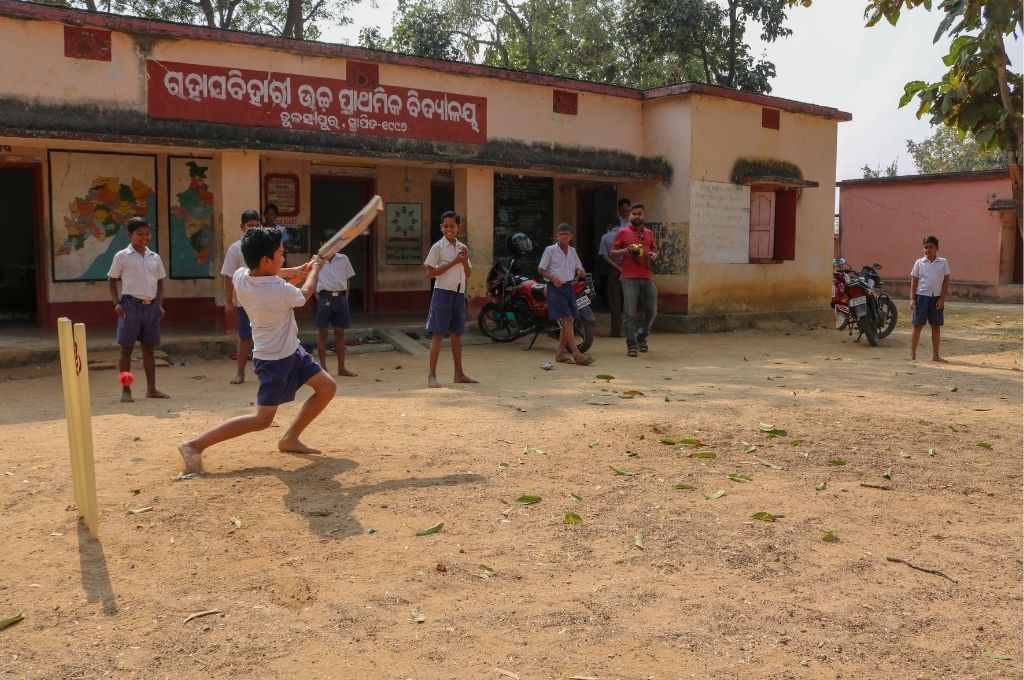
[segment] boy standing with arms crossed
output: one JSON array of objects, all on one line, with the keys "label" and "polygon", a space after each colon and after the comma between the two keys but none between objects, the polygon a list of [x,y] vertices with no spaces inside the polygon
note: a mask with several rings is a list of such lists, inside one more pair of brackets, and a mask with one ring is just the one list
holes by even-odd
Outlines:
[{"label": "boy standing with arms crossed", "polygon": [[[159,323],[165,313],[162,303],[163,295],[163,279],[167,276],[161,258],[147,247],[151,239],[150,225],[142,217],[132,217],[126,225],[130,243],[129,247],[115,253],[108,274],[108,285],[117,318],[117,340],[120,347],[119,373],[130,372],[132,352],[136,341],[140,342],[147,385],[146,397],[151,398],[168,398],[168,395],[156,389],[154,348],[160,344]],[[123,383],[121,402],[134,402],[129,383]],[[119,295],[117,281],[122,282]]]},{"label": "boy standing with arms crossed", "polygon": [[[320,270],[317,286],[317,306],[315,316],[315,324],[318,330],[317,350],[320,366],[325,367],[328,325],[333,327],[339,376],[354,377],[358,375],[345,368],[345,355],[344,330],[350,327],[350,313],[348,301],[349,289],[349,280],[356,275],[348,257],[339,252],[324,262]],[[325,243],[337,233],[334,229],[324,232],[321,244]]]},{"label": "boy standing with arms crossed", "polygon": [[336,386],[333,380],[299,344],[293,309],[304,305],[315,289],[322,260],[315,258],[308,265],[308,276],[300,290],[289,284],[280,275],[290,276],[306,268],[282,269],[284,253],[280,232],[273,228],[259,227],[247,230],[241,241],[241,249],[247,268],[241,268],[233,274],[233,284],[240,303],[247,311],[252,324],[254,345],[253,363],[259,384],[255,413],[233,418],[191,440],[181,443],[178,447],[187,472],[202,472],[201,454],[210,446],[248,433],[265,429],[271,425],[279,405],[292,401],[300,385],[307,385],[315,391],[303,404],[295,419],[278,442],[280,451],[310,454],[320,452],[305,445],[299,438],[303,431],[327,406],[335,394]]},{"label": "boy standing with arms crossed", "polygon": [[454,383],[478,383],[463,372],[461,337],[465,329],[467,314],[465,291],[467,281],[472,269],[469,257],[468,247],[457,239],[459,228],[459,215],[452,210],[442,214],[440,227],[444,237],[433,244],[424,263],[428,278],[436,279],[431,299],[426,328],[432,333],[429,362],[428,387],[435,388],[440,387],[435,373],[444,333],[449,333],[454,364]]},{"label": "boy standing with arms crossed", "polygon": [[[239,305],[235,309],[238,340],[236,350],[236,375],[229,383],[234,384],[243,384],[245,377],[245,368],[249,355],[253,348],[252,330],[249,318],[243,306]],[[220,272],[224,278],[225,302],[225,311],[230,313],[231,309],[236,303],[232,278],[233,274],[240,268],[245,266],[241,250],[241,238],[229,246]],[[254,210],[246,210],[241,215],[240,227],[243,234],[249,229],[261,226],[259,213]]]},{"label": "boy standing with arms crossed", "polygon": [[950,272],[947,260],[937,256],[939,242],[936,236],[928,236],[923,241],[924,256],[914,263],[911,274],[910,299],[910,307],[913,313],[913,327],[911,343],[911,359],[916,360],[917,347],[925,323],[931,324],[932,348],[933,352],[932,361],[946,363],[948,361],[939,355],[941,328],[944,322],[944,304],[948,291]]}]

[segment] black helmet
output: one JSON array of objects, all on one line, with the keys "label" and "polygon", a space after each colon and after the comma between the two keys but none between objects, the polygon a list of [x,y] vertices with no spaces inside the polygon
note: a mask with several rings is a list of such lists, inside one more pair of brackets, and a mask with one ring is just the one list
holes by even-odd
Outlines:
[{"label": "black helmet", "polygon": [[532,240],[526,234],[517,232],[510,235],[506,238],[506,247],[513,256],[526,255],[532,252],[533,248]]}]

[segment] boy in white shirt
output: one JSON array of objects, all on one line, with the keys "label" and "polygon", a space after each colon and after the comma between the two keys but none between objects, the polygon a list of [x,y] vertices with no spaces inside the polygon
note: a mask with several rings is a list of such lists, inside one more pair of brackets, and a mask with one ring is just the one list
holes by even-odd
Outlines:
[{"label": "boy in white shirt", "polygon": [[[236,309],[237,342],[236,353],[236,375],[229,383],[234,384],[243,384],[245,376],[245,368],[249,355],[253,348],[252,330],[249,318],[243,306],[237,304]],[[240,268],[246,266],[241,252],[241,238],[230,245],[226,252],[223,264],[220,272],[224,279],[225,303],[225,311],[230,313],[232,307],[236,305],[232,276]],[[243,234],[250,228],[261,226],[259,213],[254,210],[246,210],[241,215],[240,228]]]},{"label": "boy in white shirt", "polygon": [[[577,276],[585,276],[585,271],[575,248],[570,245],[572,234],[570,226],[566,223],[560,223],[556,230],[556,243],[546,248],[539,263],[539,274],[548,281],[546,295],[549,319],[558,321],[561,331],[555,356],[556,362],[589,365],[595,362],[593,358],[583,353],[578,349],[573,328],[575,320],[579,315],[572,283],[573,278]],[[574,357],[570,359],[564,354],[567,345]]]},{"label": "boy in white shirt", "polygon": [[463,372],[461,337],[465,329],[467,314],[465,291],[466,283],[472,269],[469,257],[468,247],[457,239],[460,225],[460,217],[455,211],[447,211],[442,215],[440,227],[444,237],[433,244],[424,263],[427,271],[427,277],[435,279],[435,285],[432,293],[426,328],[432,333],[429,362],[428,387],[440,387],[436,377],[436,368],[444,333],[449,333],[454,364],[454,383],[478,383]]},{"label": "boy in white shirt", "polygon": [[[349,280],[356,275],[348,257],[341,253],[337,253],[324,262],[320,270],[317,286],[317,305],[315,317],[315,325],[318,329],[317,351],[320,365],[325,368],[328,325],[333,327],[339,376],[354,377],[358,375],[345,367],[345,349],[344,330],[350,327],[350,313],[348,301],[349,289]],[[326,230],[323,234],[321,245],[334,236],[336,230]]]},{"label": "boy in white shirt", "polygon": [[281,277],[284,251],[279,230],[258,226],[245,232],[240,244],[247,268],[240,268],[233,276],[233,284],[240,304],[246,308],[252,325],[254,343],[253,366],[259,382],[255,413],[233,418],[191,440],[181,443],[178,447],[187,472],[202,472],[202,453],[210,446],[270,426],[280,404],[292,401],[300,385],[309,385],[315,392],[303,404],[295,419],[278,442],[278,450],[308,454],[320,452],[299,441],[300,434],[329,404],[336,391],[334,380],[313,359],[299,343],[293,308],[303,306],[315,289],[322,260],[316,257],[304,267],[289,271],[287,275],[308,269],[308,275],[300,290],[289,284]]},{"label": "boy in white shirt", "polygon": [[[132,350],[136,341],[140,342],[147,385],[146,397],[151,398],[168,398],[168,395],[156,389],[154,348],[160,344],[160,321],[165,313],[162,303],[163,295],[163,279],[167,276],[161,258],[147,247],[151,237],[150,225],[142,217],[133,217],[126,225],[130,243],[129,247],[115,253],[108,274],[108,285],[117,318],[117,340],[120,347],[119,373],[130,372]],[[121,402],[133,402],[130,384],[122,383]],[[120,294],[117,285],[119,280],[121,284]]]},{"label": "boy in white shirt", "polygon": [[933,351],[932,361],[947,363],[941,356],[939,351],[941,330],[944,320],[944,303],[948,292],[950,269],[946,259],[938,256],[939,240],[934,236],[927,236],[923,242],[924,256],[914,263],[911,274],[910,299],[910,307],[913,313],[913,327],[911,343],[911,360],[916,360],[917,346],[925,323],[931,324],[932,347]]}]

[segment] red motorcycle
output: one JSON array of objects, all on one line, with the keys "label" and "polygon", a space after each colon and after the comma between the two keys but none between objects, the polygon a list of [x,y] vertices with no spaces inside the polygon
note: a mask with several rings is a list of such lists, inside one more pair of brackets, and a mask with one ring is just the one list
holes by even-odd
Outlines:
[{"label": "red motorcycle", "polygon": [[896,327],[898,315],[896,306],[887,293],[881,292],[883,284],[877,271],[883,267],[877,263],[872,266],[864,266],[859,273],[851,269],[843,258],[835,258],[833,262],[833,281],[831,306],[835,309],[836,329],[840,331],[849,327],[851,336],[855,325],[859,330],[858,341],[861,335],[866,336],[871,346],[876,346],[879,340],[888,336]]},{"label": "red motorcycle", "polygon": [[[541,332],[556,340],[560,337],[560,328],[557,321],[548,319],[546,295],[546,285],[528,277],[516,273],[516,258],[507,265],[496,265],[487,276],[487,288],[489,301],[482,309],[478,318],[478,324],[482,333],[496,342],[511,342],[533,333],[529,346],[524,351],[531,349]],[[595,295],[592,277],[588,274],[582,279],[577,279],[572,282],[578,308],[585,313]],[[593,332],[591,324],[587,323],[582,317],[574,319],[573,330],[580,352],[586,352],[593,343]]]}]

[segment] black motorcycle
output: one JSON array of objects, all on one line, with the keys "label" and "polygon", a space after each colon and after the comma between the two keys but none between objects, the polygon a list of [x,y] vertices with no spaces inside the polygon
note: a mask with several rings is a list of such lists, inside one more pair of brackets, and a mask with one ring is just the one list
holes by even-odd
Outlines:
[{"label": "black motorcycle", "polygon": [[894,329],[898,320],[898,312],[895,304],[887,293],[882,292],[883,283],[878,272],[883,266],[878,263],[864,267],[858,272],[846,268],[846,261],[839,257],[833,265],[844,268],[837,273],[845,282],[844,291],[847,304],[842,304],[842,300],[837,301],[834,296],[833,305],[837,312],[845,311],[847,318],[845,322],[836,326],[840,329],[849,326],[851,336],[855,324],[860,331],[860,335],[865,336],[872,347],[877,346],[879,340],[888,336]]}]

